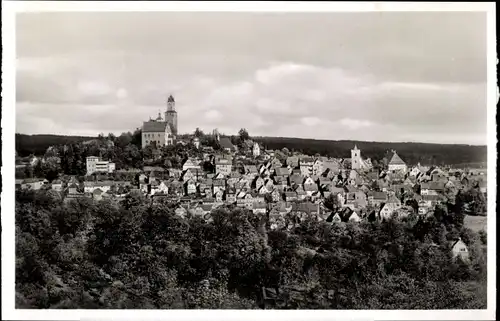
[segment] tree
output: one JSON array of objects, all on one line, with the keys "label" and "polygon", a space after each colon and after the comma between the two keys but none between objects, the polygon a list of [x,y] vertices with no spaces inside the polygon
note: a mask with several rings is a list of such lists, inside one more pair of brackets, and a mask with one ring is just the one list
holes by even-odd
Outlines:
[{"label": "tree", "polygon": [[201,129],[197,128],[196,129],[194,133],[194,136],[201,139],[204,135],[203,131]]},{"label": "tree", "polygon": [[139,148],[143,147],[142,146],[142,130],[138,128],[137,128],[132,135],[132,137],[131,144],[135,145]]},{"label": "tree", "polygon": [[242,128],[240,129],[238,134],[241,141],[242,142],[246,140],[250,139],[250,137],[248,131],[244,128]]},{"label": "tree", "polygon": [[[255,308],[263,288],[274,290],[276,299],[284,299],[275,307],[292,308],[345,309],[433,309],[486,308],[486,255],[484,247],[486,236],[446,223],[446,209],[438,209],[438,217],[414,217],[410,219],[338,224],[320,222],[314,217],[300,217],[286,228],[266,230],[267,215],[254,215],[251,211],[230,206],[219,207],[204,218],[197,216],[179,217],[175,212],[179,204],[166,202],[152,205],[151,200],[135,192],[118,204],[111,201],[96,202],[85,197],[69,202],[56,201],[45,191],[20,192],[16,193],[16,306],[34,308],[239,308]],[[459,236],[466,242],[471,256],[467,263],[452,260],[448,242]]]},{"label": "tree", "polygon": [[337,195],[330,194],[325,200],[324,203],[325,207],[333,211],[337,211],[341,206],[340,202],[337,196]]},{"label": "tree", "polygon": [[132,135],[129,131],[128,133],[123,133],[119,136],[116,138],[115,142],[116,146],[123,149],[124,148],[130,144],[131,144],[132,140]]}]

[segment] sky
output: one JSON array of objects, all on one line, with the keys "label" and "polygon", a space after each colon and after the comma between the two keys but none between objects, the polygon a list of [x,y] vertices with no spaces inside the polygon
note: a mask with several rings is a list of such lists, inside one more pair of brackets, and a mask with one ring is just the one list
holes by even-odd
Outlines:
[{"label": "sky", "polygon": [[196,126],[209,133],[215,128],[226,134],[236,134],[240,128],[246,128],[251,136],[297,137],[334,140],[389,141],[406,141],[436,143],[487,144],[486,69],[486,14],[478,12],[247,13],[185,12],[74,12],[46,13],[18,13],[16,19],[16,132],[30,134],[95,135],[131,131],[142,126],[142,122],[165,112],[167,98],[171,93],[175,98],[180,133],[194,132]]}]

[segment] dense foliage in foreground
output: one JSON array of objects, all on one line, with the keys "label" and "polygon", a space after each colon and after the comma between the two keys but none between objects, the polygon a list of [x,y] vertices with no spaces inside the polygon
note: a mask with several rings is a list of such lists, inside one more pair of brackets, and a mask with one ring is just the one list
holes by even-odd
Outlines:
[{"label": "dense foliage in foreground", "polygon": [[[266,218],[236,208],[223,208],[212,213],[212,221],[207,222],[198,217],[180,217],[175,215],[172,204],[153,204],[140,196],[127,197],[119,206],[106,200],[95,204],[87,198],[64,203],[53,192],[18,192],[16,203],[16,308],[111,308],[160,309],[207,308],[246,309],[260,307],[262,287],[275,288],[289,296],[283,308],[341,309],[486,309],[486,271],[485,234],[477,234],[442,215],[426,219],[414,217],[399,221],[331,225],[309,218],[287,231],[272,231],[266,228]],[[453,261],[450,255],[450,241],[460,236],[468,246],[471,262]]]}]

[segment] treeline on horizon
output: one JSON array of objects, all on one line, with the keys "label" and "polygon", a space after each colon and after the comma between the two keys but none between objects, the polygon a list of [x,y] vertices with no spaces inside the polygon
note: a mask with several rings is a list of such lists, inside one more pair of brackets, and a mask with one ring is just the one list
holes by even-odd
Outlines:
[{"label": "treeline on horizon", "polygon": [[362,158],[370,158],[373,160],[379,161],[386,157],[388,151],[395,150],[398,154],[407,164],[414,165],[418,163],[425,165],[478,165],[482,163],[486,164],[487,146],[482,146],[459,144],[438,144],[406,142],[374,142],[343,140],[338,141],[280,137],[254,137],[255,140],[261,143],[268,149],[281,149],[285,147],[291,150],[303,151],[304,153],[312,155],[317,154],[338,158],[343,158],[350,157],[350,151],[356,145],[361,151]]},{"label": "treeline on horizon", "polygon": [[[378,161],[387,156],[387,151],[395,150],[407,164],[412,165],[419,163],[423,165],[455,165],[475,167],[486,164],[487,147],[472,145],[415,143],[411,142],[369,142],[344,140],[340,141],[283,137],[254,137],[255,140],[262,144],[268,149],[281,149],[286,148],[292,151],[297,151],[312,155],[318,154],[324,156],[343,158],[350,157],[350,151],[355,144],[361,151],[363,157]],[[16,134],[15,146],[19,156],[43,155],[49,146],[77,143],[97,138],[97,137],[50,135],[36,135]]]},{"label": "treeline on horizon", "polygon": [[22,157],[32,155],[42,156],[50,146],[77,143],[97,138],[98,137],[82,136],[76,136],[54,135],[29,135],[16,133],[15,138],[15,145],[17,153]]}]

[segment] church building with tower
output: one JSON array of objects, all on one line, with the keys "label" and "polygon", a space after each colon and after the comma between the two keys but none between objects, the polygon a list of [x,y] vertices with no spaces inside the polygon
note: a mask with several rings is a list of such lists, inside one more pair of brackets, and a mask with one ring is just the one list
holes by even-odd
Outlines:
[{"label": "church building with tower", "polygon": [[351,150],[351,168],[355,170],[367,170],[371,168],[372,167],[371,160],[369,159],[363,160],[361,156],[361,150],[358,149],[356,145],[355,144],[354,149]]},{"label": "church building with tower", "polygon": [[177,113],[175,109],[175,99],[171,94],[167,100],[167,110],[164,119],[162,118],[161,113],[158,113],[158,117],[144,122],[142,128],[142,149],[149,145],[158,146],[166,146],[173,145],[176,139],[178,130],[177,123]]}]

